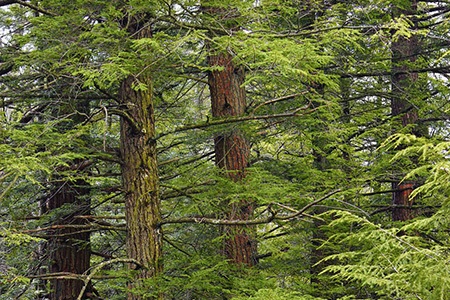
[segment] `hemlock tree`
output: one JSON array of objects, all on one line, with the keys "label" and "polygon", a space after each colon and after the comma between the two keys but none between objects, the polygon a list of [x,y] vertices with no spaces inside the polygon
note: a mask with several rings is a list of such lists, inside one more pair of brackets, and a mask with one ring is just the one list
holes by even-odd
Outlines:
[{"label": "hemlock tree", "polygon": [[[159,224],[161,220],[161,207],[159,195],[159,184],[157,159],[154,102],[151,77],[149,71],[139,70],[140,75],[130,74],[122,82],[119,90],[120,104],[122,108],[121,116],[121,151],[123,187],[125,195],[125,212],[127,224],[127,257],[137,261],[132,264],[132,269],[137,270],[138,275],[133,279],[132,287],[140,288],[142,285],[141,281],[155,276],[162,271],[162,233]],[[144,13],[138,13],[128,12],[123,20],[124,28],[132,38],[139,40],[151,39],[152,35],[150,25],[151,19]],[[147,299],[148,297],[141,296],[139,290],[135,295],[132,290],[127,299]]]},{"label": "hemlock tree", "polygon": [[[47,195],[40,205],[41,219],[49,221],[43,224],[43,229],[48,228],[45,234],[47,241],[41,248],[41,252],[43,263],[41,273],[45,274],[46,266],[49,274],[54,274],[54,278],[49,278],[49,291],[48,298],[53,299],[75,299],[81,292],[85,283],[81,280],[74,278],[58,278],[58,274],[65,274],[71,276],[81,275],[89,270],[91,253],[90,244],[90,233],[87,227],[88,221],[78,216],[90,215],[89,185],[81,178],[93,163],[87,159],[77,159],[67,162],[68,166],[55,168],[61,173],[68,173],[63,168],[67,168],[74,173],[72,181],[60,180],[58,175],[54,174],[52,186]],[[84,292],[92,294],[90,287]]]},{"label": "hemlock tree", "polygon": [[[406,21],[412,24],[409,29],[412,33],[404,35],[394,31],[392,45],[392,97],[391,104],[392,116],[399,119],[398,122],[400,126],[394,126],[393,130],[394,132],[400,127],[409,127],[414,126],[412,132],[418,133],[421,125],[417,124],[418,118],[418,112],[415,107],[415,98],[424,95],[419,93],[418,89],[420,89],[419,74],[410,69],[417,68],[417,57],[420,52],[419,37],[413,32],[418,30],[417,18],[418,10],[418,5],[417,1],[407,1],[400,7],[393,7],[393,16],[394,20],[398,18],[400,23],[402,18],[407,18]],[[392,217],[394,221],[405,221],[413,218],[413,212],[409,208],[412,204],[410,197],[411,192],[414,188],[414,182],[398,182],[402,174],[395,174],[393,180],[392,186],[393,192],[393,204]]]},{"label": "hemlock tree", "polygon": [[[208,65],[211,70],[208,73],[208,84],[210,92],[212,117],[216,119],[223,118],[239,117],[244,116],[247,107],[245,86],[245,72],[243,66],[237,66],[232,54],[233,49],[220,45],[216,39],[220,39],[224,34],[212,31],[208,42]],[[239,129],[231,128],[224,132],[217,133],[214,138],[215,162],[218,167],[224,170],[226,176],[235,182],[239,183],[245,178],[250,162],[250,144]],[[253,228],[246,226],[223,226],[224,240],[224,255],[235,264],[252,266],[257,263],[257,256],[256,241],[253,236]],[[219,4],[202,1],[203,12],[208,18],[216,21],[215,25],[223,28],[226,34],[232,35],[239,30],[239,9],[227,5]],[[227,206],[225,216],[227,220],[250,220],[253,216],[255,205],[251,199],[237,199],[223,205]]]},{"label": "hemlock tree", "polygon": [[[33,205],[40,203],[35,209],[24,213],[21,218],[32,218],[35,214],[39,216],[37,235],[44,239],[36,252],[37,261],[32,271],[34,276],[41,276],[49,281],[48,292],[42,290],[42,294],[51,299],[74,299],[79,295],[84,285],[83,281],[76,277],[85,273],[90,268],[90,247],[87,220],[77,217],[89,214],[89,184],[82,179],[93,164],[84,152],[87,135],[81,131],[77,137],[73,136],[88,111],[88,101],[82,96],[76,100],[75,93],[88,95],[89,93],[81,89],[77,80],[70,77],[53,76],[56,69],[52,62],[43,62],[38,56],[31,67],[25,50],[19,48],[25,44],[21,39],[26,35],[23,31],[17,31],[6,44],[15,49],[8,57],[16,66],[13,70],[12,78],[17,78],[13,85],[5,84],[4,91],[9,98],[11,114],[10,121],[17,117],[16,110],[24,109],[24,113],[18,122],[22,127],[39,128],[44,132],[37,134],[45,143],[33,142],[30,135],[29,143],[40,145],[30,148],[25,146],[25,157],[35,157],[53,156],[50,160],[46,159],[48,165],[43,165],[28,173],[29,179],[41,181],[45,186],[40,187]],[[44,38],[36,39],[27,40],[40,50],[45,51],[61,47],[61,43],[54,43]],[[17,26],[23,26],[20,18],[25,18],[27,11],[17,7],[12,7],[4,12],[18,22]],[[86,294],[91,294],[92,290],[86,288]],[[67,136],[72,136],[72,141],[68,142]],[[12,144],[19,142],[12,138]],[[32,183],[29,188],[36,189]],[[60,145],[55,145],[59,138]],[[40,212],[36,209],[40,205]],[[46,286],[44,281],[42,288]]]},{"label": "hemlock tree", "polygon": [[[0,250],[5,256],[9,274],[1,277],[7,295],[31,297],[38,288],[35,279],[57,280],[57,273],[38,274],[30,251],[37,248],[44,224],[56,218],[59,234],[90,234],[91,268],[84,274],[65,274],[65,280],[81,283],[84,291],[92,284],[102,298],[115,299],[221,299],[226,298],[249,299],[293,299],[353,297],[373,299],[381,297],[436,297],[447,294],[445,258],[449,233],[435,228],[434,224],[445,224],[446,203],[437,188],[447,189],[442,171],[447,134],[445,114],[448,91],[444,77],[448,61],[445,46],[434,38],[448,31],[448,23],[436,21],[434,14],[446,15],[446,8],[438,3],[419,3],[412,13],[404,2],[392,3],[405,12],[391,19],[389,1],[360,1],[356,3],[321,1],[281,3],[277,1],[203,1],[47,1],[16,3],[2,12],[2,26],[16,32],[8,49],[2,49],[2,60],[14,59],[14,73],[7,73],[11,65],[5,65],[0,87],[5,95],[1,128],[2,152],[0,171],[2,224]],[[392,210],[392,167],[409,179],[429,178],[411,197],[422,191],[421,200],[433,195],[428,217],[395,226],[384,212]],[[312,225],[319,222],[331,224],[322,233],[330,239],[319,251],[332,254],[323,266],[332,275],[321,274],[319,286],[310,285]],[[397,134],[381,147],[405,112],[415,112],[416,123],[427,121],[437,141]],[[74,201],[91,204],[90,213],[67,204],[43,217],[38,216],[39,199],[47,199],[49,192]],[[395,51],[419,37],[422,43],[410,56]],[[429,280],[420,270],[429,270],[439,267],[441,280]],[[217,227],[226,228],[225,244],[240,251],[224,251]],[[254,267],[239,271],[228,260]],[[64,297],[72,297],[77,292],[57,290]],[[425,77],[411,80],[418,73],[428,73],[426,86]],[[67,194],[55,194],[59,187],[68,187]],[[420,82],[420,88],[411,88],[409,81]],[[81,299],[96,296],[79,291]],[[405,105],[398,114],[393,111],[396,105]],[[83,264],[81,255],[70,264]],[[314,211],[336,210],[319,216]],[[431,31],[421,36],[421,25]],[[18,260],[31,260],[25,267]],[[23,124],[10,118],[27,119]],[[408,111],[407,100],[415,105]],[[80,111],[84,99],[89,103]],[[258,241],[258,256],[253,241]],[[19,244],[26,241],[28,250]]]},{"label": "hemlock tree", "polygon": [[[392,31],[378,34],[391,37],[385,47],[393,51],[385,52],[384,58],[392,63],[373,71],[349,74],[354,80],[351,86],[356,87],[358,80],[369,85],[369,77],[376,76],[383,85],[376,94],[389,101],[378,102],[380,112],[384,111],[387,117],[372,121],[380,124],[384,122],[389,126],[378,126],[379,134],[373,133],[371,143],[378,145],[378,150],[372,153],[380,156],[376,159],[367,159],[366,164],[373,164],[376,177],[365,183],[366,191],[362,190],[358,207],[372,210],[371,214],[338,212],[333,216],[336,220],[331,223],[330,240],[324,247],[333,246],[336,255],[332,255],[326,260],[330,264],[326,269],[333,275],[331,278],[338,281],[337,287],[345,295],[355,294],[359,297],[378,298],[388,297],[442,299],[444,294],[448,292],[447,276],[440,273],[441,280],[428,281],[418,269],[429,270],[433,268],[442,269],[442,257],[440,253],[448,237],[438,234],[440,238],[428,235],[430,227],[419,227],[442,214],[434,200],[423,198],[425,188],[420,187],[426,177],[429,184],[434,175],[430,175],[423,163],[435,154],[426,155],[427,149],[435,149],[423,145],[435,139],[447,139],[447,134],[439,135],[446,130],[439,121],[444,117],[442,108],[447,106],[447,97],[436,79],[448,72],[448,63],[442,56],[443,47],[448,49],[448,44],[435,41],[440,37],[425,34],[422,30],[432,29],[435,34],[449,26],[438,21],[446,10],[438,3],[427,5],[417,2],[406,1],[393,6],[395,18],[391,20],[397,26]],[[380,205],[380,201],[387,203],[392,200],[382,195],[389,195],[395,193],[394,200],[402,199],[405,203],[394,205]],[[391,190],[391,170],[395,170],[394,186],[405,184],[401,189]],[[394,220],[408,222],[392,224],[384,212],[393,212]],[[420,200],[413,209],[410,202],[420,195]],[[394,132],[402,132],[415,134],[396,134],[389,137]],[[343,233],[350,229],[355,229],[355,233]],[[415,183],[417,191],[413,191],[411,183]],[[340,284],[345,284],[347,288],[342,291]],[[392,93],[381,93],[392,88]],[[433,229],[440,233],[439,225]],[[353,98],[360,99],[360,95],[356,94]],[[437,100],[440,104],[439,108],[435,106]],[[366,130],[365,134],[367,138],[370,131]],[[364,204],[365,199],[372,201]],[[366,95],[366,101],[372,100]],[[445,206],[445,201],[439,202]],[[403,149],[409,145],[410,149]],[[424,253],[433,253],[428,256]]]}]

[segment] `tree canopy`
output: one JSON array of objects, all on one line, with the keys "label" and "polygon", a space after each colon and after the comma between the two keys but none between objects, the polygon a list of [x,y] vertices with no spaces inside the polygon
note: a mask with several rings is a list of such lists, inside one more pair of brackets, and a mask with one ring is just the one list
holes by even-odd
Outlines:
[{"label": "tree canopy", "polygon": [[0,299],[433,299],[447,299],[450,292],[449,246],[449,94],[449,5],[448,1],[388,0],[332,1],[317,0],[199,1],[153,0],[35,1],[9,0],[0,2],[0,238]]}]

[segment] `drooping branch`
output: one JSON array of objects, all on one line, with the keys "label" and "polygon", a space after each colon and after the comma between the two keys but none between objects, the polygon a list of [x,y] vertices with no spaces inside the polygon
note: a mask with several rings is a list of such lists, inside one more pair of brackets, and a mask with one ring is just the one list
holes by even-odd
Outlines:
[{"label": "drooping branch", "polygon": [[132,130],[136,132],[140,132],[143,130],[136,120],[129,114],[126,111],[118,109],[110,108],[109,111],[110,114],[114,114],[119,116],[123,118],[129,125],[132,129]]}]

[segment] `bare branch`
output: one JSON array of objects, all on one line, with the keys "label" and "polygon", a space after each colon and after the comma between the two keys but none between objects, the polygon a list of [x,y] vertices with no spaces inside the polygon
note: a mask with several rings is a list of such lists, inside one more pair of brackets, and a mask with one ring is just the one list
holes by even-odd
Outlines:
[{"label": "bare branch", "polygon": [[302,208],[302,209],[295,213],[294,214],[283,217],[277,217],[277,219],[284,220],[286,220],[294,218],[302,214],[308,209],[325,200],[337,193],[341,191],[341,189],[337,189],[337,190],[331,192],[327,194],[321,198],[314,201],[308,204]]},{"label": "bare branch", "polygon": [[250,220],[238,220],[220,219],[205,217],[186,217],[174,219],[166,219],[159,223],[160,226],[167,224],[194,223],[202,224],[219,225],[239,226],[248,225],[268,224],[274,220],[279,220],[284,221],[296,218],[305,213],[305,211],[341,191],[342,190],[338,189],[331,192],[321,198],[314,201],[310,203],[305,206],[300,210],[292,214],[281,216],[277,215],[277,212],[272,210],[271,204],[268,208],[269,215],[268,217]]},{"label": "bare branch", "polygon": [[[304,115],[309,114],[319,109],[321,107],[318,107],[307,110],[310,106],[310,104],[308,104],[290,112],[279,114],[268,115],[250,116],[239,117],[227,118],[226,119],[222,118],[216,120],[208,121],[198,124],[189,124],[176,129],[172,131],[160,134],[157,138],[160,138],[167,135],[179,132],[187,131],[189,130],[206,128],[212,126],[222,125],[234,123],[238,123],[248,121],[263,120],[280,118],[304,116]],[[305,111],[302,113],[298,112]]]},{"label": "bare branch", "polygon": [[97,273],[103,268],[108,265],[116,263],[125,263],[134,264],[140,267],[141,268],[147,268],[137,261],[137,260],[129,258],[125,259],[117,258],[118,259],[114,259],[107,261],[103,262],[92,268],[91,267],[91,271],[89,275],[83,279],[84,283],[84,285],[79,294],[77,298],[77,300],[81,300],[82,299],[87,287],[88,287],[89,283],[94,277],[96,273]]},{"label": "bare branch", "polygon": [[[26,234],[32,234],[52,230],[58,230],[71,228],[74,229],[80,229],[72,232],[62,233],[60,234],[56,233],[52,233],[52,237],[74,235],[84,231],[85,232],[100,230],[125,230],[125,224],[111,225],[105,226],[107,225],[102,225],[94,223],[92,223],[85,225],[72,225],[68,224],[64,225],[54,225],[41,228],[26,230],[20,232]],[[47,236],[41,236],[45,238]]]},{"label": "bare branch", "polygon": [[265,102],[260,104],[253,109],[251,113],[253,116],[253,114],[255,111],[263,106],[279,102],[292,99],[297,97],[303,95],[309,91],[305,91],[298,93],[290,95],[284,96],[266,101]]},{"label": "bare branch", "polygon": [[61,280],[69,279],[70,280],[83,280],[84,277],[86,277],[85,275],[68,272],[56,272],[54,273],[42,274],[36,275],[32,275],[28,276],[28,278],[33,279],[52,280],[52,279]]}]

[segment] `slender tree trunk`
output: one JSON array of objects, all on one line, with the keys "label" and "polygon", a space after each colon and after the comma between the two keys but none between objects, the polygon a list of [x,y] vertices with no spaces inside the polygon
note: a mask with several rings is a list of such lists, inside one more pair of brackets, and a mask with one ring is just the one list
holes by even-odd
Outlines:
[{"label": "slender tree trunk", "polygon": [[[393,97],[391,103],[391,107],[392,115],[398,118],[398,126],[405,127],[416,123],[418,119],[418,112],[411,103],[410,99],[414,98],[414,90],[418,80],[418,74],[413,72],[407,72],[411,64],[416,61],[418,50],[418,39],[416,35],[408,37],[400,36],[397,40],[392,42],[392,91]],[[393,182],[392,185],[394,191],[392,200],[393,206],[392,219],[395,221],[405,221],[413,218],[413,214],[412,209],[408,208],[413,204],[409,198],[414,186],[414,182]],[[394,16],[405,15],[411,17],[417,13],[417,1],[414,0],[409,2],[410,8],[406,10],[402,9],[398,9],[394,12]],[[400,174],[396,174],[398,177]]]},{"label": "slender tree trunk", "polygon": [[[123,81],[120,87],[120,99],[126,113],[121,120],[121,129],[120,146],[121,150],[123,187],[125,194],[125,203],[127,227],[127,240],[126,244],[128,257],[136,260],[140,265],[133,264],[129,267],[137,272],[137,278],[129,287],[137,290],[142,286],[141,281],[153,277],[162,271],[161,257],[162,253],[162,239],[159,224],[161,219],[155,133],[155,118],[151,79],[148,74],[143,74],[136,77],[131,75]],[[152,36],[149,27],[142,26],[136,15],[128,28],[135,38],[148,38]],[[131,291],[128,295],[128,299],[149,299]],[[145,83],[146,90],[133,88],[139,83]]]},{"label": "slender tree trunk", "polygon": [[[326,257],[332,254],[329,249],[327,251],[326,247],[320,247],[325,243],[328,238],[327,234],[321,227],[327,224],[325,221],[315,217],[312,221],[312,226],[311,230],[312,236],[311,244],[310,267],[311,283],[316,296],[324,295],[326,290],[326,286],[330,282],[322,279],[320,274],[324,268],[332,264],[334,261],[321,261]],[[340,101],[342,112],[341,118],[343,123],[350,123],[351,119],[350,97],[351,89],[351,79],[341,78],[340,81]],[[313,150],[313,155],[314,159],[313,163],[313,167],[321,172],[327,172],[330,167],[330,163],[326,157],[331,154],[327,150],[324,154],[319,151]],[[315,148],[320,149],[327,149],[327,144],[331,142],[325,139],[321,139],[318,134],[317,136],[312,142]],[[328,208],[317,206],[319,207],[312,207],[313,215],[319,215],[326,212]],[[324,97],[326,97],[325,92],[323,87],[318,86],[314,88]],[[344,172],[350,172],[351,167],[347,164],[342,164],[341,167]],[[342,158],[346,160],[350,159],[350,154],[342,150]],[[349,54],[340,54],[343,56]]]},{"label": "slender tree trunk", "polygon": [[[245,91],[242,85],[244,81],[244,74],[243,70],[235,66],[232,60],[232,56],[227,53],[213,53],[209,58],[209,65],[213,67],[220,67],[224,69],[212,71],[209,74],[208,80],[210,91],[213,117],[222,117],[243,116],[246,106]],[[214,140],[216,165],[225,171],[228,177],[236,182],[241,181],[246,175],[246,169],[249,164],[250,147],[248,142],[241,132],[236,129],[217,135]],[[225,236],[224,247],[224,253],[226,257],[235,264],[252,266],[257,263],[257,251],[256,242],[252,236],[254,229],[250,226],[227,226],[223,228]],[[252,218],[254,210],[254,203],[248,199],[242,199],[241,201],[228,204],[227,218],[231,219],[248,220]]]}]

